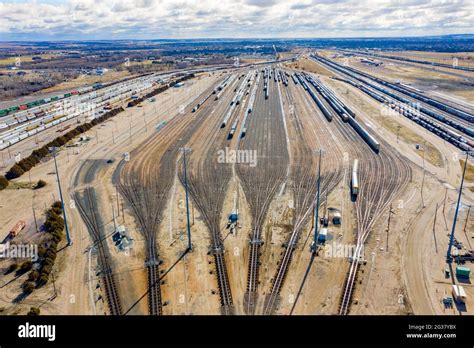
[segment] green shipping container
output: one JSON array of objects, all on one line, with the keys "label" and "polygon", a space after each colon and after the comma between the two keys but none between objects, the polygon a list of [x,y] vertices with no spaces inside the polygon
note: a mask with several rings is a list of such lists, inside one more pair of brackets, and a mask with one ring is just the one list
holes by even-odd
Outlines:
[{"label": "green shipping container", "polygon": [[462,266],[457,266],[456,269],[456,274],[458,277],[469,278],[470,276],[470,272],[471,272],[470,268]]},{"label": "green shipping container", "polygon": [[6,116],[8,113],[8,109],[2,109],[4,110],[0,110],[0,117]]}]

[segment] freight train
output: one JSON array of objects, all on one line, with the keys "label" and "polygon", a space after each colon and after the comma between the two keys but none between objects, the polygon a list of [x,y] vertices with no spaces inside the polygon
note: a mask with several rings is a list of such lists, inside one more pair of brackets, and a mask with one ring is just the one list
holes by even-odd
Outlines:
[{"label": "freight train", "polygon": [[321,57],[312,55],[312,58],[337,70],[355,79],[358,83],[347,81],[381,103],[397,105],[385,96],[391,97],[401,104],[400,106],[405,105],[404,110],[414,109],[419,111],[415,116],[413,112],[406,111],[402,114],[461,149],[467,151],[472,150],[473,142],[459,134],[447,128],[442,127],[438,124],[421,115],[422,113],[452,127],[470,136],[474,136],[473,129],[466,127],[438,113],[412,102],[407,99],[384,88],[369,82],[359,76],[355,73],[346,69],[352,69],[343,66]]}]

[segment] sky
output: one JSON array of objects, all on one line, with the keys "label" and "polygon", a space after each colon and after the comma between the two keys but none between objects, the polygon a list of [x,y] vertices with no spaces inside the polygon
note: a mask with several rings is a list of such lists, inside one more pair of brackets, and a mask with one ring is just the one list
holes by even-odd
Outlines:
[{"label": "sky", "polygon": [[453,34],[474,34],[474,0],[201,0],[0,0],[0,41],[13,40],[79,40],[102,39],[166,39],[195,38],[300,38],[415,36]]}]

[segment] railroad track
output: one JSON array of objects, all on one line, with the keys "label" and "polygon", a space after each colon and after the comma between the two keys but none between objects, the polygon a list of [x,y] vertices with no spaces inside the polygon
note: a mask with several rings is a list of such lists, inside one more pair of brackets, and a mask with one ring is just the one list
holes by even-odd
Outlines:
[{"label": "railroad track", "polygon": [[[235,311],[225,258],[225,252],[221,232],[221,217],[224,201],[232,175],[232,163],[219,163],[217,151],[225,148],[229,144],[228,135],[229,127],[221,129],[222,115],[226,115],[230,107],[230,102],[234,94],[233,87],[240,80],[235,80],[224,92],[217,106],[209,105],[202,111],[206,114],[210,115],[194,137],[190,141],[192,148],[192,153],[187,162],[188,186],[189,192],[194,203],[201,214],[210,233],[211,241],[210,251],[214,258],[221,308],[221,313],[225,315],[232,315]],[[181,158],[178,175],[181,182],[185,186],[183,157]],[[230,125],[238,116],[240,111],[243,107],[242,103],[239,107],[235,108],[228,123]]]},{"label": "railroad track", "polygon": [[[298,104],[288,90],[294,87],[287,88],[283,87],[286,104],[292,106],[292,113],[287,117],[291,139],[299,139],[292,142],[291,161],[291,186],[294,196],[294,207],[295,211],[292,231],[287,241],[276,271],[272,279],[272,285],[270,291],[265,300],[263,314],[269,315],[274,313],[280,299],[279,295],[290,267],[294,251],[297,246],[301,233],[314,212],[316,201],[318,162],[317,155],[313,149],[325,149],[323,165],[321,171],[321,202],[324,203],[325,196],[335,188],[342,179],[343,173],[341,166],[341,153],[337,145],[327,137],[327,131],[321,126],[321,122],[326,122],[322,115],[311,122],[307,119],[303,120],[302,115],[313,115],[314,111],[306,103]],[[295,93],[303,93],[308,96],[303,90],[298,89]]]},{"label": "railroad track", "polygon": [[244,164],[236,164],[236,171],[240,179],[252,216],[250,238],[248,271],[246,292],[244,296],[244,309],[247,314],[254,314],[257,301],[257,293],[259,281],[260,251],[262,244],[261,230],[270,204],[277,192],[286,179],[289,160],[282,114],[281,113],[278,92],[273,79],[269,80],[269,87],[270,92],[268,100],[263,97],[263,78],[260,82],[256,96],[255,105],[247,123],[247,134],[239,143],[240,150],[257,151],[258,157],[258,164],[254,167]]},{"label": "railroad track", "polygon": [[407,160],[403,157],[386,142],[380,138],[381,149],[378,155],[368,148],[364,142],[353,129],[345,124],[337,117],[333,119],[334,129],[351,158],[359,158],[359,194],[356,201],[357,231],[355,242],[356,246],[344,284],[339,307],[339,314],[344,315],[349,313],[351,302],[355,287],[360,260],[365,242],[376,222],[383,214],[391,202],[395,199],[411,180],[411,168]]},{"label": "railroad track", "polygon": [[104,238],[103,225],[100,218],[100,214],[97,205],[96,196],[94,188],[90,187],[86,187],[84,190],[82,196],[79,192],[75,192],[73,196],[81,216],[89,231],[93,240],[93,246],[97,251],[98,264],[103,282],[106,300],[111,314],[114,315],[122,315],[122,307],[119,295],[118,294],[116,278],[112,271],[110,254]]},{"label": "railroad track", "polygon": [[339,314],[344,315],[349,313],[351,301],[356,283],[360,259],[363,257],[363,246],[375,223],[382,215],[400,192],[408,184],[411,179],[411,169],[407,160],[403,158],[386,143],[382,142],[383,149],[377,157],[375,154],[369,153],[374,158],[368,159],[368,153],[358,153],[359,158],[365,158],[362,163],[359,161],[359,178],[360,182],[359,195],[356,202],[356,209],[358,225],[357,230],[356,249],[349,268],[340,302]]},{"label": "railroad track", "polygon": [[[145,265],[147,271],[148,287],[148,306],[150,315],[162,315],[162,303],[160,283],[160,262],[157,244],[157,234],[169,193],[171,189],[176,172],[176,164],[179,154],[179,149],[184,146],[194,133],[207,114],[202,112],[191,113],[192,106],[188,106],[183,115],[175,117],[165,126],[166,130],[162,130],[159,136],[152,137],[130,154],[131,160],[123,167],[118,185],[122,194],[131,208],[140,230],[145,239],[146,248]],[[202,93],[201,97],[211,93],[213,86]]]},{"label": "railroad track", "polygon": [[324,60],[320,61],[321,58],[316,58],[312,57],[313,61],[346,78],[353,84],[357,82],[358,84],[362,83],[363,87],[383,95],[386,100],[394,101],[412,113],[417,114],[418,112],[429,122],[435,125],[437,128],[442,130],[441,134],[435,131],[434,133],[446,140],[448,140],[456,146],[465,149],[467,143],[472,147],[473,137],[473,130],[471,127],[472,123],[456,114],[457,111],[452,111],[445,110],[446,105],[440,108],[428,103],[431,102],[440,102],[432,98],[427,98],[426,102],[419,99],[412,95],[406,94],[407,92],[401,92],[399,86],[393,85],[386,85],[375,77],[363,72],[355,70],[348,70],[335,62]]},{"label": "railroad track", "polygon": [[[359,158],[359,193],[356,203],[357,227],[355,243],[356,251],[351,261],[345,280],[338,310],[339,314],[344,315],[349,313],[352,298],[355,289],[359,265],[359,259],[362,255],[363,247],[374,225],[389,205],[406,186],[411,179],[411,168],[406,160],[386,142],[381,140],[381,149],[379,154],[375,154],[355,131],[338,117],[334,117],[332,123],[327,125],[328,129],[334,135],[349,158]],[[327,108],[331,107],[323,102]],[[351,182],[347,182],[348,187]]]}]

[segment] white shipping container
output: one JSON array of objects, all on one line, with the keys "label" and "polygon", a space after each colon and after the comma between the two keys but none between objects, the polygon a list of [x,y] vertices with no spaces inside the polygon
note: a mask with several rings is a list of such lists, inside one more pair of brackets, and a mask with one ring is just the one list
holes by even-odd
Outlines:
[{"label": "white shipping container", "polygon": [[456,301],[464,303],[467,297],[465,291],[463,287],[458,285],[453,285],[452,288],[452,294],[454,298]]}]

